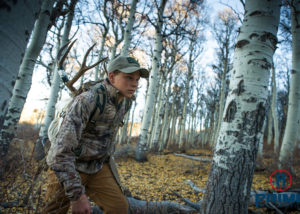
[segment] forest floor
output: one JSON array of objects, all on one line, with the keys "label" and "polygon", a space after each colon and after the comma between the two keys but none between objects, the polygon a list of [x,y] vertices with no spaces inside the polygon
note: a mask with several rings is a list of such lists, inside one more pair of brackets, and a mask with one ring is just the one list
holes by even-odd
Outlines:
[{"label": "forest floor", "polygon": [[[131,157],[119,158],[116,160],[121,181],[130,191],[133,197],[143,200],[150,201],[172,201],[182,204],[186,203],[172,192],[175,191],[184,197],[196,203],[203,198],[203,193],[196,193],[186,182],[190,179],[197,187],[205,189],[210,169],[210,162],[197,161],[175,155],[174,151],[165,150],[163,153],[157,154],[152,153],[148,155],[148,161],[142,163],[136,161]],[[9,158],[10,158],[9,165],[6,170],[10,171],[0,182],[0,213],[40,213],[41,208],[44,204],[44,198],[46,190],[46,185],[47,171],[42,167],[41,163],[37,163],[32,157],[34,137],[26,135],[27,139],[21,138],[13,143],[10,149]],[[270,183],[270,175],[276,168],[274,161],[274,155],[270,152],[265,152],[263,161],[264,169],[255,172],[253,180],[252,189],[261,190],[272,190]],[[186,149],[185,154],[195,155],[204,158],[212,158],[212,152],[208,149]],[[294,167],[297,178],[293,180],[292,188],[300,188],[300,156],[296,155]],[[267,209],[258,209],[259,212],[266,213]],[[41,173],[38,169],[40,165]],[[255,210],[255,206],[251,209]]]}]

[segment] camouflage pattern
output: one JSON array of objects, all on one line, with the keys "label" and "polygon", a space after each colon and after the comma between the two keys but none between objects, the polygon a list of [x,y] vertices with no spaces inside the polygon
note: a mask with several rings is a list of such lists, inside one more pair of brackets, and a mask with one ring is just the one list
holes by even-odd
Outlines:
[{"label": "camouflage pattern", "polygon": [[[94,86],[89,90],[75,97],[70,107],[67,112],[55,141],[51,143],[47,158],[47,162],[50,167],[55,173],[60,184],[64,187],[66,195],[71,201],[77,200],[85,191],[80,178],[78,171],[89,174],[97,173],[102,167],[103,162],[107,161],[114,151],[114,139],[119,126],[121,125],[125,114],[128,109],[128,102],[131,106],[131,101],[125,98],[120,104],[117,104],[117,98],[119,91],[111,85],[107,79]],[[100,114],[99,109],[96,108],[96,104],[101,105],[107,98],[103,112]],[[94,115],[92,119],[90,115]],[[94,114],[95,108],[97,110]]]}]

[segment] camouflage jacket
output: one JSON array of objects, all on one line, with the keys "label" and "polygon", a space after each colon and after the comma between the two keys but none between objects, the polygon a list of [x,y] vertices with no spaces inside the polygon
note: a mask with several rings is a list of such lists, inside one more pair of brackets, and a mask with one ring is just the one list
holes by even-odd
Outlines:
[{"label": "camouflage jacket", "polygon": [[[110,84],[108,80],[104,80],[94,86],[89,90],[75,97],[66,114],[56,139],[51,145],[47,157],[47,163],[57,176],[59,183],[63,185],[67,197],[72,201],[77,200],[85,191],[84,187],[81,183],[81,179],[78,171],[83,173],[92,174],[98,172],[102,167],[103,162],[114,152],[114,139],[119,126],[121,125],[126,111],[130,108],[131,100],[125,98],[120,104],[116,104],[119,91]],[[91,120],[90,116],[95,114],[96,105],[102,105],[105,104],[102,114],[100,114],[98,110]]]}]

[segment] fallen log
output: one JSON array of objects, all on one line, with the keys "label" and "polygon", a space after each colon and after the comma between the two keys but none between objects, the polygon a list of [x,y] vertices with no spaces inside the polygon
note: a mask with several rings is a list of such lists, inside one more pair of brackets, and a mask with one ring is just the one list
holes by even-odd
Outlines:
[{"label": "fallen log", "polygon": [[174,153],[174,155],[190,159],[198,161],[209,162],[211,162],[212,159],[208,158],[202,158],[198,157],[190,156],[183,154]]},{"label": "fallen log", "polygon": [[189,206],[197,210],[198,211],[200,211],[201,206],[199,202],[199,204],[191,201],[188,199],[182,196],[178,193],[175,191],[173,191],[171,190],[172,193],[179,197]]},{"label": "fallen log", "polygon": [[[189,206],[179,204],[174,202],[166,201],[156,202],[150,201],[150,202],[142,200],[139,200],[132,197],[127,197],[127,198],[129,205],[129,214],[157,214],[155,213],[164,214],[188,214],[195,213],[197,210]],[[95,206],[91,209],[93,210],[92,214],[103,214],[103,211],[97,206]]]},{"label": "fallen log", "polygon": [[188,180],[184,182],[192,187],[191,188],[196,192],[194,193],[205,193],[205,189],[202,189],[196,186],[191,180]]}]

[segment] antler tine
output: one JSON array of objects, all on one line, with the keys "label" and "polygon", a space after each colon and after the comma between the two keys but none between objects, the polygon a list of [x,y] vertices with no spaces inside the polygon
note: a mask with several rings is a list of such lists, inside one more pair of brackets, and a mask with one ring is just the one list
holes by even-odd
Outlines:
[{"label": "antler tine", "polygon": [[106,58],[101,59],[95,63],[87,67],[89,69],[90,69],[96,66],[102,62],[106,61],[108,58],[109,57],[104,57]]},{"label": "antler tine", "polygon": [[[59,68],[62,67],[63,63],[65,60],[72,47],[76,41],[77,39],[74,40],[74,41],[70,43],[70,41],[60,49],[57,55],[58,66]],[[61,56],[63,52],[66,48],[67,47],[68,47],[63,56],[61,58]]]},{"label": "antler tine", "polygon": [[89,66],[84,69],[80,69],[72,79],[66,83],[66,86],[73,92],[71,93],[76,93],[76,89],[73,86],[74,83],[88,70],[93,67],[94,67],[104,61],[108,59],[107,57],[102,59],[101,59],[97,62],[91,66]]},{"label": "antler tine", "polygon": [[86,66],[86,61],[89,54],[91,50],[95,47],[96,43],[94,43],[87,51],[84,57],[80,70],[83,69],[81,70],[86,69],[88,70],[89,68],[88,67],[90,66]]}]

